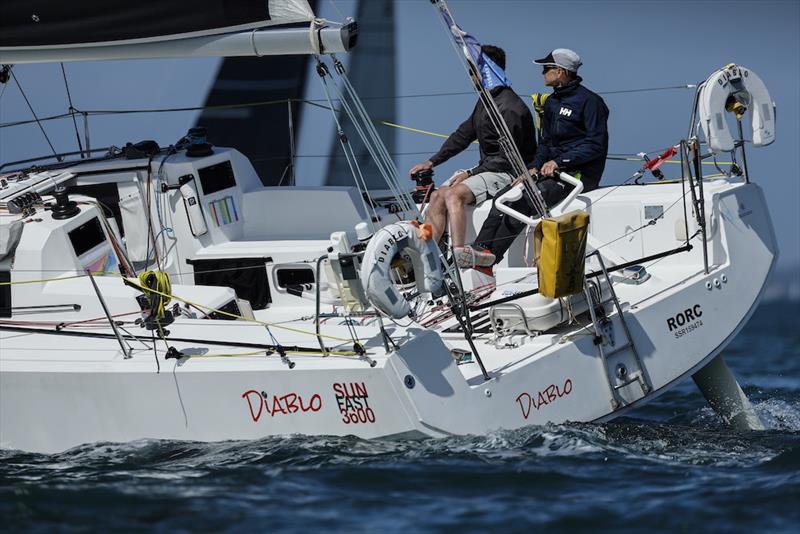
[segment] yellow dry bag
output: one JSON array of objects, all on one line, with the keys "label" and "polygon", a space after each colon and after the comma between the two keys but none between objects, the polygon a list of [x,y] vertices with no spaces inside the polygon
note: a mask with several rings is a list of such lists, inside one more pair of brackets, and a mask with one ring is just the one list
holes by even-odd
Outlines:
[{"label": "yellow dry bag", "polygon": [[539,293],[549,298],[557,298],[575,294],[583,291],[585,268],[585,252],[589,221],[589,214],[581,210],[575,210],[557,217],[543,219],[537,226],[534,232],[535,255],[538,271]]}]

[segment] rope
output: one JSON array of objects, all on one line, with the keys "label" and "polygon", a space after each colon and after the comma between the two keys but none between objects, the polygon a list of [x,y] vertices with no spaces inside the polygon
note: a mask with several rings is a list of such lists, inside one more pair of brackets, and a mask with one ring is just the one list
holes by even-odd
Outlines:
[{"label": "rope", "polygon": [[[441,138],[448,138],[449,136],[447,135],[419,129],[406,126],[385,121],[380,121],[380,124],[390,127],[403,130]],[[478,144],[478,140],[472,142],[472,144]]]},{"label": "rope", "polygon": [[[609,155],[605,158],[608,160],[621,161],[631,161],[640,162],[645,160],[640,157],[627,157],[621,156]],[[703,165],[714,165],[733,164],[733,161],[723,161],[719,162],[702,162]],[[681,160],[664,160],[663,163],[667,164],[681,164]]]},{"label": "rope", "polygon": [[[266,353],[263,349],[258,351],[254,351],[241,353],[203,354],[188,354],[182,353],[185,357],[194,358],[228,358],[254,356],[262,356]],[[283,348],[283,352],[287,354],[316,356],[320,357],[320,354],[308,351],[296,350],[290,350]],[[350,351],[331,351],[329,350],[327,354],[339,356],[359,356],[356,352]]]},{"label": "rope", "polygon": [[[147,288],[153,293],[159,294],[164,297],[170,297],[170,298],[188,305],[214,313],[253,323],[308,335],[315,337],[322,337],[338,341],[349,342],[349,339],[334,336],[326,335],[291,327],[276,323],[271,323],[255,319],[251,319],[235,314],[190,301],[173,294],[166,294],[155,289]],[[143,291],[145,289],[138,284],[116,273],[111,273],[124,279],[128,285]]]},{"label": "rope", "polygon": [[[130,286],[140,290],[147,295],[157,295],[163,297],[161,304],[165,305],[174,300],[211,313],[216,313],[240,320],[308,335],[315,337],[322,337],[337,341],[350,342],[350,339],[322,334],[318,335],[314,332],[287,326],[277,323],[271,323],[249,318],[187,300],[171,293],[171,284],[168,292],[163,291],[163,279],[154,288],[142,283],[136,283],[118,273],[112,272],[98,272],[93,274],[121,277]],[[44,283],[88,277],[87,274],[71,276],[32,280],[0,282],[0,286],[39,283]],[[149,274],[143,272],[137,280],[141,280],[142,276]],[[156,275],[156,280],[160,279],[161,275]],[[166,272],[161,274],[166,276]]]},{"label": "rope", "polygon": [[159,320],[165,318],[165,307],[171,300],[171,294],[172,288],[170,278],[166,272],[160,271],[146,271],[139,274],[138,278],[141,289],[143,293],[149,300],[151,304],[151,308]]},{"label": "rope", "polygon": [[[384,156],[385,148],[377,133],[373,134],[374,128],[363,106],[359,107],[358,97],[343,72],[344,68],[339,61],[334,59],[334,70],[338,73],[353,104],[352,108],[347,100],[334,83],[334,87],[339,97],[338,100],[370,155],[382,177],[405,212],[410,209],[396,183],[395,179],[396,169],[393,170],[394,164],[390,157]],[[326,76],[331,76],[329,71],[327,67],[320,71]],[[364,180],[364,188],[368,196],[370,195]],[[326,83],[326,96],[330,98]],[[332,101],[328,104],[333,107]]]},{"label": "rope", "polygon": [[[43,326],[57,326],[59,324],[28,321],[14,321],[0,320],[0,330],[4,330],[31,333],[40,332],[44,334],[88,337],[111,338],[111,334],[78,331],[72,332],[61,330],[50,330],[42,328],[30,328],[30,325]],[[251,356],[277,353],[276,347],[265,346],[261,349],[251,352],[211,354],[189,354],[181,353],[181,357],[194,358],[205,358]],[[291,347],[282,347],[284,354],[293,354],[323,357],[324,355],[307,347],[293,346]],[[328,350],[326,355],[342,356],[357,356],[360,360],[363,355],[354,351],[340,350]],[[154,345],[149,346],[140,339],[128,333],[129,337],[143,344],[146,350],[153,350],[157,358],[158,349]],[[201,344],[221,345],[225,346],[228,342],[222,341],[196,340]],[[191,339],[176,339],[168,338],[164,341],[191,342],[196,341]],[[163,352],[169,353],[169,349]],[[236,346],[235,341],[234,344],[229,346]]]},{"label": "rope", "polygon": [[[83,278],[89,276],[84,274],[85,275],[78,275],[45,279],[28,280],[18,281],[0,282],[0,286],[9,285],[20,285],[38,283],[45,283],[66,280],[72,279]],[[99,272],[94,274],[106,275],[109,274],[117,274],[115,273]]]}]

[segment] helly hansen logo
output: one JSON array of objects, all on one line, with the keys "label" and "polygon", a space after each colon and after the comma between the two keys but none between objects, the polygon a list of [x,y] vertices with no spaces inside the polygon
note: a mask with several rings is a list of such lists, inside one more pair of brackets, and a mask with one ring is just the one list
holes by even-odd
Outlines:
[{"label": "helly hansen logo", "polygon": [[568,108],[562,107],[561,106],[559,114],[561,114],[559,115],[570,117],[572,113],[572,110]]}]

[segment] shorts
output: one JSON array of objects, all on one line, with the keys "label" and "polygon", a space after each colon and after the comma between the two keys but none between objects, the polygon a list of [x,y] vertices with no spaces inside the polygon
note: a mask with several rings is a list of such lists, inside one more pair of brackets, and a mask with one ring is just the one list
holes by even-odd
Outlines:
[{"label": "shorts", "polygon": [[479,205],[485,201],[492,198],[502,189],[510,185],[513,181],[511,174],[494,172],[482,172],[469,177],[461,183],[468,187],[475,197],[475,204]]}]

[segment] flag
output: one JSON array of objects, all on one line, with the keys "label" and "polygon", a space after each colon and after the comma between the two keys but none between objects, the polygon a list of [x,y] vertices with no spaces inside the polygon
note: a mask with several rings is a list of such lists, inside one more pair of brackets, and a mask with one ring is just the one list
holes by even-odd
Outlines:
[{"label": "flag", "polygon": [[460,28],[453,20],[446,9],[440,9],[441,13],[457,42],[463,43],[463,51],[465,55],[477,68],[481,78],[481,82],[484,88],[488,90],[501,86],[511,86],[511,82],[506,75],[505,71],[501,68],[485,54],[481,52],[481,44],[477,39]]}]

